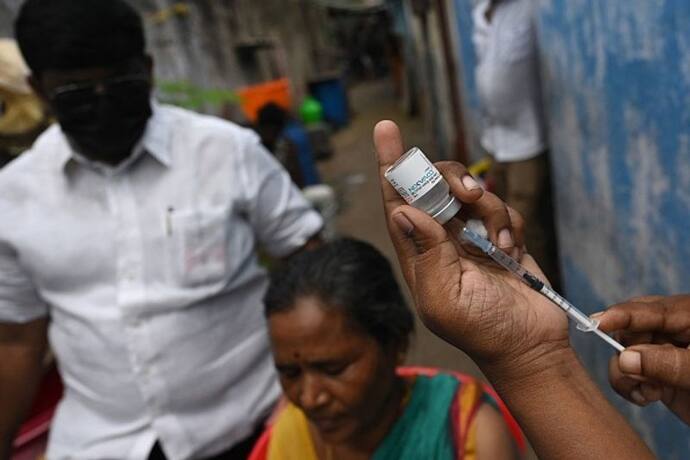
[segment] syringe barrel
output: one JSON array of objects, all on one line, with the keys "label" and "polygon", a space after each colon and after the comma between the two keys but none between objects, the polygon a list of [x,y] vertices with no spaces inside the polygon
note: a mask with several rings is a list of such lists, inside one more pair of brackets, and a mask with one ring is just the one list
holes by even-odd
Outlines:
[{"label": "syringe barrel", "polygon": [[582,331],[589,332],[597,329],[599,324],[597,320],[592,319],[576,308],[571,305],[571,309],[566,312],[570,318],[572,318],[576,323],[577,328]]},{"label": "syringe barrel", "polygon": [[556,303],[559,307],[565,311],[569,318],[571,318],[576,324],[578,329],[587,332],[594,330],[598,327],[598,322],[590,318],[574,306],[559,294],[546,285],[544,285],[540,292]]}]

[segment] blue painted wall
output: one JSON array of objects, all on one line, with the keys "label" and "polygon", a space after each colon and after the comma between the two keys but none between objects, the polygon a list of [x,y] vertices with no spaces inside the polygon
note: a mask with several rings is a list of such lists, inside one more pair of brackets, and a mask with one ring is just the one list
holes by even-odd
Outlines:
[{"label": "blue painted wall", "polygon": [[[534,0],[549,124],[560,245],[567,297],[589,313],[638,294],[664,294],[690,292],[690,2],[686,0]],[[690,459],[690,431],[662,407],[635,408],[611,393],[606,382],[606,364],[612,352],[592,339],[574,331],[574,341],[587,367],[662,459]],[[473,74],[475,59],[471,44],[471,0],[455,0],[466,106],[472,120],[478,107]]]}]

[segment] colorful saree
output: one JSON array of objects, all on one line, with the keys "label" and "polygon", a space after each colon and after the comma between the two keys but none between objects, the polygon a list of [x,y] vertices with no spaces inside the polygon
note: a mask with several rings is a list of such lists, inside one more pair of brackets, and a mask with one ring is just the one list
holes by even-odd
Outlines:
[{"label": "colorful saree", "polygon": [[[409,460],[423,458],[433,460],[474,460],[476,456],[476,436],[474,418],[482,403],[488,403],[500,410],[498,401],[484,390],[483,385],[474,379],[447,373],[439,373],[435,375],[417,375],[401,372],[407,378],[413,379],[411,395],[402,414],[372,456],[372,460]],[[288,403],[277,415],[274,423],[250,456],[250,460],[318,460],[306,418],[300,409]]]}]

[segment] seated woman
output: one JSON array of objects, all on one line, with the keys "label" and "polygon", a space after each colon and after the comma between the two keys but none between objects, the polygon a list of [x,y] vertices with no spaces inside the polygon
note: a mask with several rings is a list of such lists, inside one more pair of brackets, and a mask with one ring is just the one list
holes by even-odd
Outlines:
[{"label": "seated woman", "polygon": [[266,298],[266,308],[273,353],[281,384],[289,403],[279,411],[272,426],[250,459],[282,460],[349,459],[511,459],[517,457],[517,449],[501,414],[496,410],[498,402],[485,392],[482,385],[470,377],[449,373],[422,376],[398,367],[403,363],[415,321],[405,302],[388,261],[370,244],[344,238],[296,256],[274,276]]}]

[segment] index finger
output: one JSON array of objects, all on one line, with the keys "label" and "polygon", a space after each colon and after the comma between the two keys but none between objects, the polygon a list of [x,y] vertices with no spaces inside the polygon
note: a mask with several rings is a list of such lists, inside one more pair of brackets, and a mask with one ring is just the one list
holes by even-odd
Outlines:
[{"label": "index finger", "polygon": [[603,331],[656,332],[676,335],[687,332],[690,328],[690,311],[677,308],[662,300],[657,302],[641,301],[632,301],[614,305],[596,317],[600,322],[600,327]]}]

